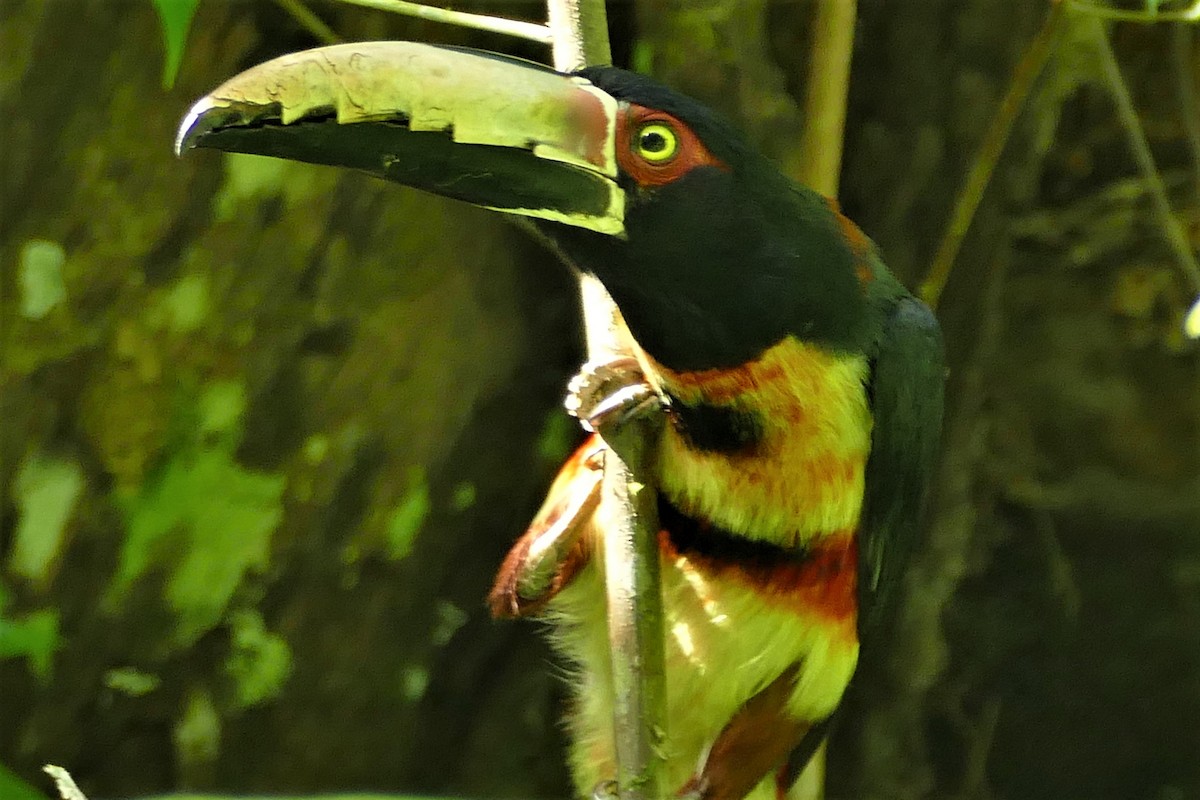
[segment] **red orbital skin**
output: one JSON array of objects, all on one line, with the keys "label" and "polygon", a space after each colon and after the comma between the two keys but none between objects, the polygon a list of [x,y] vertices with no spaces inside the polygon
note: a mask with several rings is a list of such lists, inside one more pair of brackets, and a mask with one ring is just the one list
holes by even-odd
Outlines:
[{"label": "red orbital skin", "polygon": [[[658,187],[671,183],[693,169],[702,166],[713,166],[728,171],[728,166],[715,157],[685,124],[668,113],[634,104],[623,104],[620,110],[617,123],[617,156],[619,167],[641,187]],[[651,123],[658,123],[670,127],[676,134],[678,141],[676,153],[669,159],[659,162],[649,161],[638,154],[636,147],[638,134],[644,126]]]}]

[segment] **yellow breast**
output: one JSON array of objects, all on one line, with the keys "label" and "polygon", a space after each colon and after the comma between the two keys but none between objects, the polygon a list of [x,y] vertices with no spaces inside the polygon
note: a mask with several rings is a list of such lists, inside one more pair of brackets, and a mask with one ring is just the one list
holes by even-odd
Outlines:
[{"label": "yellow breast", "polygon": [[685,372],[671,371],[642,354],[645,371],[660,388],[686,403],[703,403],[755,414],[762,424],[762,438],[754,450],[738,454],[699,451],[669,425],[661,441],[658,481],[661,489],[679,508],[731,531],[785,545],[802,543],[818,536],[850,536],[858,522],[862,503],[865,465],[870,445],[871,419],[866,393],[868,365],[865,357],[835,354],[789,336],[752,362],[735,368]]}]

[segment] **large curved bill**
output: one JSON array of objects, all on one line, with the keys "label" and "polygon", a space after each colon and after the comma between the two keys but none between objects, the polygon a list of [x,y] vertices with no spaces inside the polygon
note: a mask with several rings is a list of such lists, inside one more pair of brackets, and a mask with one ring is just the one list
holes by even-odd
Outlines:
[{"label": "large curved bill", "polygon": [[561,74],[540,65],[480,51],[405,42],[372,42],[319,48],[281,57],[239,74],[197,102],[183,119],[175,149],[205,147],[356,168],[397,182],[502,211],[559,221],[615,235],[623,234],[624,194],[617,184],[614,135],[617,101],[582,78]]}]

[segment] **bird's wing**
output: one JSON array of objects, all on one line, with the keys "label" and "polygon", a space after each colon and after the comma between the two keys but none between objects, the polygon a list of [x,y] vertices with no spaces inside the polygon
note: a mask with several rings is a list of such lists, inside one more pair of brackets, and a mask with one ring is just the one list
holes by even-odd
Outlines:
[{"label": "bird's wing", "polygon": [[488,598],[489,607],[496,618],[515,617],[536,614],[567,585],[587,561],[590,552],[584,537],[599,501],[605,445],[597,434],[587,439],[565,463],[552,484],[545,500],[524,534],[514,545],[502,564]]},{"label": "bird's wing", "polygon": [[929,307],[907,295],[896,304],[885,324],[874,359],[870,390],[874,421],[869,459],[866,469],[864,507],[860,525],[859,626],[860,641],[866,632],[879,624],[889,608],[919,534],[923,495],[932,471],[940,437],[943,410],[944,354],[940,328]]}]

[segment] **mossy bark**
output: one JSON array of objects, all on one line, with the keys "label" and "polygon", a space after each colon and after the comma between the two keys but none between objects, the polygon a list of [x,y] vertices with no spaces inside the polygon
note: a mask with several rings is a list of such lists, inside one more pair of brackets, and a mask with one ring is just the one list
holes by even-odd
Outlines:
[{"label": "mossy bark", "polygon": [[[5,2],[3,83],[2,322],[3,621],[18,634],[0,669],[0,760],[32,780],[43,762],[68,764],[84,789],[97,797],[186,789],[273,791],[362,788],[549,794],[564,784],[562,758],[534,758],[558,742],[553,684],[541,679],[545,657],[530,628],[492,625],[482,605],[492,570],[539,500],[538,491],[575,436],[558,411],[561,386],[580,357],[573,285],[568,273],[492,214],[332,170],[202,152],[177,160],[171,148],[175,128],[191,99],[250,63],[313,43],[273,4],[201,3],[177,87],[161,89],[159,32],[151,3]],[[347,13],[337,23],[346,36],[422,38],[424,29],[382,30],[381,15]]]}]

